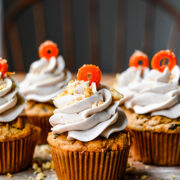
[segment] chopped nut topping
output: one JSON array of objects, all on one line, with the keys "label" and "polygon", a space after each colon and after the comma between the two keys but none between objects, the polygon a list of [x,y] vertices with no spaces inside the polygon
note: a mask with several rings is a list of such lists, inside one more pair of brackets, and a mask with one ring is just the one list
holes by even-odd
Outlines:
[{"label": "chopped nut topping", "polygon": [[100,102],[96,102],[92,104],[92,108],[95,108],[99,106],[99,105],[104,103],[104,101],[98,101]]},{"label": "chopped nut topping", "polygon": [[[84,84],[83,83],[85,82],[83,81],[75,81],[73,80],[69,82],[68,85],[64,91],[53,99],[56,100],[64,96],[69,95],[73,95],[75,94],[75,90],[78,85],[79,85],[83,84],[83,90],[83,91],[79,93],[80,97],[79,97],[68,104],[69,105],[70,103],[70,105],[82,100],[84,98],[82,97],[87,98],[93,95],[94,94],[92,90],[92,87],[87,84]],[[77,95],[77,92],[76,93]]]},{"label": "chopped nut topping", "polygon": [[112,88],[111,87],[110,91],[112,95],[113,101],[119,100],[123,98],[123,95],[121,94],[116,90]]},{"label": "chopped nut topping", "polygon": [[7,87],[6,83],[5,82],[2,84],[0,84],[0,90],[1,90]]}]

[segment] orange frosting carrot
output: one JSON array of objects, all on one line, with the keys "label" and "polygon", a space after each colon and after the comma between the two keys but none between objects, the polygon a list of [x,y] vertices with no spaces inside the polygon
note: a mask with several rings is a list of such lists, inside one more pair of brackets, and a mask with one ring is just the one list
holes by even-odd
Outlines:
[{"label": "orange frosting carrot", "polygon": [[[153,56],[151,63],[151,65],[153,69],[156,69],[162,73],[167,66],[170,72],[177,63],[177,60],[175,55],[172,51],[168,50],[162,50],[158,52]],[[165,64],[165,59],[168,59],[168,64]]]},{"label": "orange frosting carrot", "polygon": [[0,59],[0,72],[2,77],[5,75],[8,69],[7,61],[4,59]]},{"label": "orange frosting carrot", "polygon": [[98,66],[93,65],[89,64],[91,65],[85,65],[81,67],[78,71],[77,76],[77,78],[80,82],[81,80],[88,81],[89,81],[90,85],[93,82],[95,82],[98,88],[98,86],[102,78],[102,73]]},{"label": "orange frosting carrot", "polygon": [[59,52],[59,50],[56,43],[55,43],[51,41],[48,40],[46,41],[40,45],[39,50],[39,54],[40,58],[44,57],[45,58],[48,60],[50,60],[50,58],[54,56],[55,57],[57,57]]},{"label": "orange frosting carrot", "polygon": [[[144,67],[149,67],[149,60],[146,54],[138,50],[139,51],[135,51],[131,56],[129,62],[129,66],[132,67],[132,66],[137,67],[141,66]],[[142,64],[139,63],[142,62]]]}]

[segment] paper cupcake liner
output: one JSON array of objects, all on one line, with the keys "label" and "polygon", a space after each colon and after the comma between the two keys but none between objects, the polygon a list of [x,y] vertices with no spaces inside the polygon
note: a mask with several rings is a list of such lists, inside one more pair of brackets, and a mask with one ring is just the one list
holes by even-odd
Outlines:
[{"label": "paper cupcake liner", "polygon": [[132,154],[135,158],[143,162],[148,164],[161,165],[172,166],[176,165],[180,165],[180,134],[176,134],[160,133],[144,131],[145,132],[132,130],[133,135]]},{"label": "paper cupcake liner", "polygon": [[62,151],[57,148],[50,145],[51,147],[52,155],[56,172],[57,176],[59,180],[93,180],[97,179],[102,180],[108,180],[121,179],[124,175],[127,163],[129,150],[129,147],[125,148],[122,150],[117,151],[95,152],[84,152],[66,151]]},{"label": "paper cupcake liner", "polygon": [[29,167],[31,165],[33,157],[33,155],[36,143],[37,143],[37,138],[38,134],[36,133],[40,133],[40,129],[34,127],[33,133],[29,135],[22,138],[16,140],[0,142],[0,174],[10,173],[14,173],[25,169]]},{"label": "paper cupcake liner", "polygon": [[27,116],[27,118],[32,124],[41,128],[41,132],[40,137],[38,142],[39,146],[41,144],[47,144],[47,138],[49,131],[50,133],[51,126],[49,122],[49,120],[50,116],[39,117],[37,116]]}]

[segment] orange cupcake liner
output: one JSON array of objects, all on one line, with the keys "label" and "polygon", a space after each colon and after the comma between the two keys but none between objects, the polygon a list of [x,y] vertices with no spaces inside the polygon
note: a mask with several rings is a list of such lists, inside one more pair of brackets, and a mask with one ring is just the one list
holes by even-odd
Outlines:
[{"label": "orange cupcake liner", "polygon": [[161,133],[145,131],[139,131],[131,130],[131,131],[133,135],[132,154],[136,159],[142,161],[142,162],[147,164],[162,165],[171,166],[180,165],[180,134],[175,134]]},{"label": "orange cupcake liner", "polygon": [[39,133],[40,135],[40,130],[38,127],[34,127],[33,130],[32,134],[31,134],[19,139],[6,141],[0,142],[0,174],[13,173],[23,170],[27,168],[31,165],[33,157],[34,150],[37,142],[37,137]]},{"label": "orange cupcake liner", "polygon": [[67,179],[68,180],[90,180],[99,179],[104,180],[121,179],[124,175],[127,163],[129,151],[129,147],[127,147],[123,149],[118,151],[92,152],[86,152],[64,151],[60,150],[56,147],[50,145],[53,159],[56,172],[58,179],[61,180]]},{"label": "orange cupcake liner", "polygon": [[27,116],[27,118],[32,124],[41,128],[41,132],[40,137],[38,143],[39,145],[43,144],[47,144],[47,139],[48,133],[49,133],[51,129],[51,124],[50,126],[49,120],[50,116],[45,116],[41,117],[35,116]]}]

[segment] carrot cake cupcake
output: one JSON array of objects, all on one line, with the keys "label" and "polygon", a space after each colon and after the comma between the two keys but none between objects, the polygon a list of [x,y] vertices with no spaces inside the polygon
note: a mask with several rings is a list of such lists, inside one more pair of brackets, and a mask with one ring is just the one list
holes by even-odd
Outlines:
[{"label": "carrot cake cupcake", "polygon": [[[128,129],[134,134],[133,141],[133,145],[132,145],[134,157],[144,162],[144,163],[160,165],[180,165],[180,97],[180,90],[179,86],[180,70],[177,65],[177,61],[175,56],[173,52],[169,50],[163,50],[155,54],[151,62],[152,68],[143,79],[140,83],[136,83],[130,89],[133,95],[132,97],[126,100],[123,104],[123,108],[128,118]],[[167,59],[169,63],[165,64],[165,59]]]},{"label": "carrot cake cupcake", "polygon": [[61,92],[62,92],[64,88],[67,84],[72,78],[71,73],[65,69],[65,64],[64,60],[62,56],[58,56],[59,51],[57,46],[54,42],[50,41],[44,41],[39,48],[40,59],[32,63],[29,73],[26,76],[24,80],[20,85],[20,90],[25,96],[27,100],[27,104],[25,108],[25,113],[28,119],[35,125],[39,126],[41,129],[41,139],[40,144],[47,143],[47,135],[50,130],[49,117],[52,115],[55,108],[53,104],[51,99]]},{"label": "carrot cake cupcake", "polygon": [[123,97],[117,91],[102,84],[100,84],[102,74],[99,68],[93,65],[84,65],[79,70],[77,76],[78,80],[70,81],[66,89],[60,94],[54,98],[54,102],[56,109],[50,119],[50,124],[53,126],[52,131],[48,136],[48,142],[51,148],[54,163],[56,172],[59,179],[90,179],[88,180],[97,179],[117,179],[122,178],[126,168],[130,144],[130,137],[128,132],[124,130],[127,124],[126,116],[119,106],[119,100]]},{"label": "carrot cake cupcake", "polygon": [[115,82],[113,87],[117,90],[125,96],[121,99],[121,104],[133,97],[136,92],[133,90],[135,84],[139,84],[148,73],[149,71],[149,60],[147,55],[141,51],[140,50],[136,50],[131,56],[129,60],[129,68],[125,71],[120,74],[117,74],[116,77],[116,82]]},{"label": "carrot cake cupcake", "polygon": [[25,169],[31,164],[33,156],[34,149],[37,142],[37,138],[40,133],[40,129],[31,124],[23,117],[22,112],[25,106],[25,101],[24,96],[18,92],[18,88],[16,83],[9,75],[12,73],[7,72],[8,68],[7,61],[0,58],[0,174],[11,173],[17,172],[21,170]]}]

